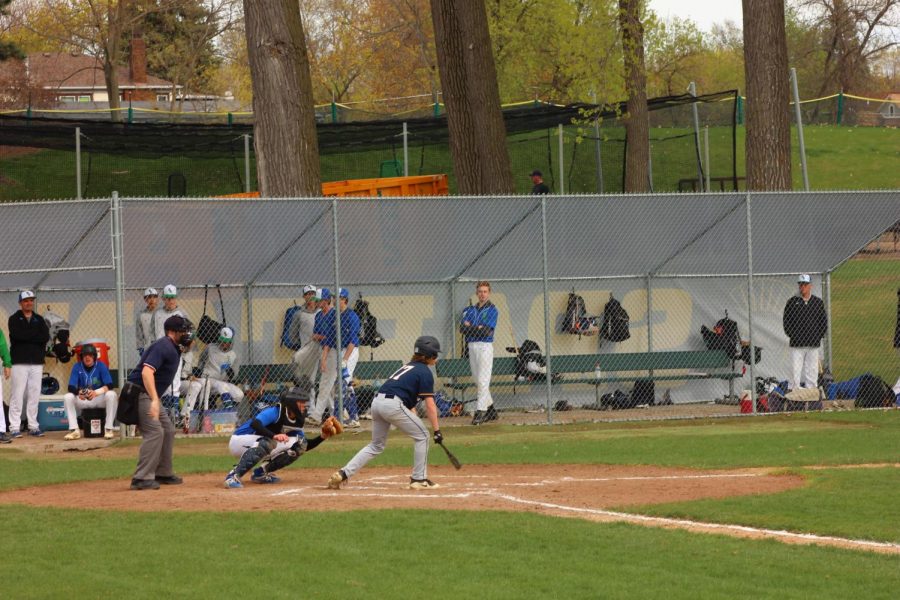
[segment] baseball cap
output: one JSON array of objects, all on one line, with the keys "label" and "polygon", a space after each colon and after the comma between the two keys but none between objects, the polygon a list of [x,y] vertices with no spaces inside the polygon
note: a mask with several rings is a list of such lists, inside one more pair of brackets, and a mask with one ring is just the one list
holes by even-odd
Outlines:
[{"label": "baseball cap", "polygon": [[165,320],[164,326],[165,331],[172,331],[181,332],[190,330],[193,326],[189,319],[187,319],[179,315],[174,315]]},{"label": "baseball cap", "polygon": [[225,326],[220,329],[219,334],[219,342],[231,342],[234,336],[234,331],[231,327]]},{"label": "baseball cap", "polygon": [[542,172],[539,170],[533,170],[530,174],[530,176],[537,176],[542,177]]},{"label": "baseball cap", "polygon": [[159,295],[158,291],[154,288],[153,287],[149,287],[144,290],[143,297],[145,298],[153,296],[157,296]]},{"label": "baseball cap", "polygon": [[322,300],[330,300],[332,297],[330,290],[327,288],[322,288],[319,294],[319,298]]},{"label": "baseball cap", "polygon": [[33,291],[29,290],[24,290],[19,293],[18,300],[20,302],[27,299],[34,299],[35,295]]},{"label": "baseball cap", "polygon": [[176,286],[169,284],[164,287],[163,292],[163,297],[168,297],[170,298],[177,297],[178,294]]},{"label": "baseball cap", "polygon": [[439,340],[432,336],[420,336],[415,342],[414,349],[414,353],[427,357],[437,356],[437,354],[441,352]]},{"label": "baseball cap", "polygon": [[302,295],[305,295],[309,293],[314,293],[318,290],[315,286],[311,285],[305,285],[302,290]]},{"label": "baseball cap", "polygon": [[339,298],[349,299],[349,291],[345,288],[340,288],[339,291]]},{"label": "baseball cap", "polygon": [[811,279],[809,274],[800,274],[798,278],[798,283],[807,283],[805,284],[811,283]]}]

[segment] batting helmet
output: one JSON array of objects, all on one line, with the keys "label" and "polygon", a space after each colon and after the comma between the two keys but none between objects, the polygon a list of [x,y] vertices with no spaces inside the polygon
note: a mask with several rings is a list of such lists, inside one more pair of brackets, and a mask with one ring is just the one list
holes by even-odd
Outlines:
[{"label": "batting helmet", "polygon": [[98,353],[97,349],[94,345],[89,343],[85,343],[81,348],[80,354],[83,360],[83,357],[89,355],[93,357],[96,362],[98,357]]},{"label": "batting helmet", "polygon": [[414,349],[414,353],[428,358],[435,357],[441,352],[439,341],[435,337],[429,336],[420,336],[415,342]]}]

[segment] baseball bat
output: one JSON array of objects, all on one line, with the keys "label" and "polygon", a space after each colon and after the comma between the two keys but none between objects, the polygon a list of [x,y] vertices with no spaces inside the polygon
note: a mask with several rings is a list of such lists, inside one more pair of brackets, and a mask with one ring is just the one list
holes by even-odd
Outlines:
[{"label": "baseball bat", "polygon": [[441,442],[439,445],[443,450],[446,454],[451,463],[456,470],[462,469],[462,465],[458,458]]}]

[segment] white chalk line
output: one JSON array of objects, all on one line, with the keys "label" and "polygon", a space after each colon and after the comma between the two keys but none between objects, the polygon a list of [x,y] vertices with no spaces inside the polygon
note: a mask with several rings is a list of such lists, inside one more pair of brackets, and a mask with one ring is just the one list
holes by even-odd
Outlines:
[{"label": "white chalk line", "polygon": [[[491,488],[450,493],[433,491],[413,491],[405,493],[366,490],[381,490],[381,488],[356,484],[351,489],[340,491],[324,491],[319,488],[304,487],[287,489],[272,493],[273,497],[304,495],[314,492],[316,496],[335,497],[350,495],[357,497],[404,499],[465,499],[477,496],[490,496],[513,503],[540,507],[545,509],[604,517],[628,522],[652,525],[747,534],[776,539],[791,539],[805,542],[884,550],[900,553],[900,544],[787,531],[731,524],[713,523],[681,519],[651,516],[600,509],[578,507],[517,497]],[[706,479],[730,477],[754,477],[760,475],[749,473],[728,474],[602,478],[577,478],[563,477],[555,482],[636,480],[675,479]],[[374,483],[394,481],[406,477],[397,475],[384,475],[361,480],[359,484],[370,482]],[[553,485],[552,481],[511,484],[505,485]],[[463,479],[467,476],[456,476]]]},{"label": "white chalk line", "polygon": [[855,539],[805,533],[799,533],[782,530],[776,530],[729,524],[708,523],[689,520],[650,516],[598,509],[576,507],[515,497],[507,494],[497,493],[497,497],[515,503],[537,506],[542,508],[607,517],[625,521],[683,528],[705,529],[716,531],[737,532],[758,535],[777,539],[782,538],[793,539],[818,543],[839,544],[864,548],[888,549],[900,553],[900,544]]}]

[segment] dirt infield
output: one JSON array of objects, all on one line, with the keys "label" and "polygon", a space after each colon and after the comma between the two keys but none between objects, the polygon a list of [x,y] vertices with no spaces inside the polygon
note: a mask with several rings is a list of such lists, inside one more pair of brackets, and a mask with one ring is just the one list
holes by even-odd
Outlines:
[{"label": "dirt infield", "polygon": [[752,538],[773,538],[787,543],[814,544],[900,554],[900,545],[761,529],[741,526],[652,517],[622,511],[631,506],[755,494],[771,494],[802,486],[803,477],[773,473],[767,469],[752,469],[707,471],[654,467],[587,465],[468,465],[458,472],[449,467],[431,467],[429,475],[441,488],[422,492],[407,489],[409,468],[367,468],[339,490],[328,490],[324,484],[333,470],[298,468],[285,470],[280,485],[259,485],[246,481],[244,489],[232,490],[223,488],[224,474],[187,475],[182,486],[164,486],[158,491],[131,492],[128,480],[107,480],[36,487],[0,492],[0,504],[22,504],[32,506],[149,512],[170,511],[250,511],[295,511],[381,509],[501,510],[526,512],[607,522],[622,521],[651,526]]}]

